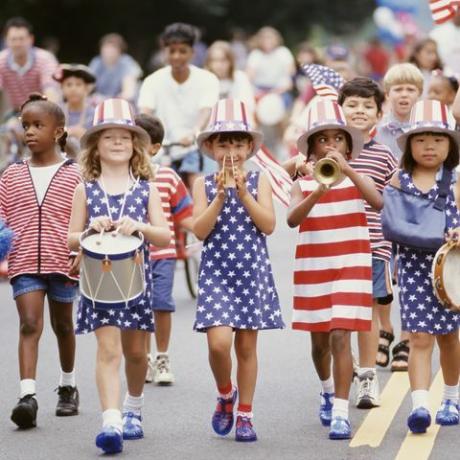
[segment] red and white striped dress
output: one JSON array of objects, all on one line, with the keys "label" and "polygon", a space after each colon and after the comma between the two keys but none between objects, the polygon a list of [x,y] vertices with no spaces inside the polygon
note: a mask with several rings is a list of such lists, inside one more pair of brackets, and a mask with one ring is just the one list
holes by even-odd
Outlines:
[{"label": "red and white striped dress", "polygon": [[[294,273],[293,329],[317,332],[329,332],[335,329],[343,329],[355,331],[366,331],[371,329],[372,309],[372,271],[370,242],[363,198],[360,191],[347,176],[341,183],[335,186],[321,197],[300,225],[296,253]],[[298,183],[305,197],[317,188],[318,183],[311,178],[301,178]]]}]

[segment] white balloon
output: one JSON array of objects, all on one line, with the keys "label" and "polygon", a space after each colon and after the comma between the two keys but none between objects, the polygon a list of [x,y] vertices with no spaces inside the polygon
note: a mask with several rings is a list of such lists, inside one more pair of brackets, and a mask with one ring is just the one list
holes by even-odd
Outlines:
[{"label": "white balloon", "polygon": [[390,29],[393,24],[397,23],[393,11],[387,7],[377,7],[373,14],[373,19],[377,26],[383,29]]}]

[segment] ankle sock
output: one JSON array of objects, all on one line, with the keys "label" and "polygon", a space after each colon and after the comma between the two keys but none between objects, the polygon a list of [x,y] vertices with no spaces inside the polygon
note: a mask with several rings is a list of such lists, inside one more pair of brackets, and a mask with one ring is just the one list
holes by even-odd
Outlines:
[{"label": "ankle sock", "polygon": [[74,387],[76,386],[75,379],[75,370],[72,370],[72,371],[68,373],[61,370],[59,382],[59,387],[65,386],[69,386]]},{"label": "ankle sock", "polygon": [[103,423],[103,428],[109,427],[109,426],[113,427],[121,432],[123,431],[123,425],[122,418],[120,410],[116,409],[107,409],[102,413]]},{"label": "ankle sock", "polygon": [[335,397],[332,412],[332,418],[337,417],[341,417],[345,419],[349,419],[349,401],[344,399],[336,398]]},{"label": "ankle sock", "polygon": [[459,398],[459,386],[457,385],[452,386],[446,385],[444,385],[443,398],[445,400],[450,400],[457,404],[458,404]]},{"label": "ankle sock", "polygon": [[220,397],[224,399],[231,399],[233,395],[234,391],[234,389],[232,383],[230,382],[229,384],[221,388],[218,387],[218,392]]},{"label": "ankle sock", "polygon": [[360,377],[364,375],[364,374],[368,372],[373,372],[371,373],[376,374],[376,369],[374,368],[364,367],[360,367],[358,371],[358,377]]},{"label": "ankle sock", "polygon": [[334,385],[334,381],[332,375],[326,380],[321,380],[322,392],[325,393],[330,393],[328,394],[334,393],[335,390]]},{"label": "ankle sock", "polygon": [[252,404],[243,404],[239,403],[237,409],[237,417],[239,416],[248,418],[252,418],[253,417],[252,408]]},{"label": "ankle sock", "polygon": [[27,395],[35,395],[36,393],[36,383],[35,379],[22,379],[20,382],[20,398],[22,398]]},{"label": "ankle sock", "polygon": [[135,414],[136,415],[141,415],[142,408],[144,404],[144,394],[139,395],[141,396],[135,397],[137,396],[132,396],[128,393],[126,393],[125,398],[123,405],[123,412],[131,412]]},{"label": "ankle sock", "polygon": [[428,390],[415,390],[411,392],[411,394],[412,402],[414,410],[418,408],[423,407],[427,409],[429,408],[428,397]]}]

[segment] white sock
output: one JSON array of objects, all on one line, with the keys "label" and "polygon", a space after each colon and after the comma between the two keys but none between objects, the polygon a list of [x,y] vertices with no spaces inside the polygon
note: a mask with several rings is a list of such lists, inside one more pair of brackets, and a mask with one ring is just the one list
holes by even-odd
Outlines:
[{"label": "white sock", "polygon": [[168,352],[169,351],[164,351],[166,352],[157,352],[157,358],[165,357],[167,358],[169,357]]},{"label": "white sock", "polygon": [[337,417],[339,416],[343,418],[348,419],[349,415],[349,401],[344,399],[336,398],[335,397],[332,412],[332,418]]},{"label": "white sock", "polygon": [[366,373],[366,372],[371,371],[375,374],[376,373],[376,369],[374,368],[362,367],[362,368],[360,367],[358,371],[358,376],[360,377]]},{"label": "white sock", "polygon": [[446,385],[444,385],[443,398],[445,400],[450,400],[457,404],[458,404],[459,398],[459,386],[457,385],[452,386]]},{"label": "white sock", "polygon": [[411,394],[412,402],[414,410],[418,408],[423,407],[427,409],[429,408],[428,397],[428,390],[415,390],[411,392]]},{"label": "white sock", "polygon": [[253,412],[249,412],[237,411],[236,415],[238,416],[247,418],[252,419],[253,417]]},{"label": "white sock", "polygon": [[20,398],[24,397],[24,396],[32,394],[36,394],[36,383],[35,379],[22,379],[20,382]]},{"label": "white sock", "polygon": [[128,393],[126,393],[125,398],[123,405],[123,412],[131,412],[135,414],[136,415],[141,415],[141,411],[144,404],[144,394],[138,397],[132,396]]},{"label": "white sock", "polygon": [[61,370],[59,382],[59,387],[65,386],[69,386],[74,387],[76,386],[75,379],[75,370],[72,370],[72,371],[68,373]]},{"label": "white sock", "polygon": [[321,380],[322,392],[325,393],[330,393],[328,394],[334,393],[335,390],[334,385],[334,381],[332,375],[326,380]]},{"label": "white sock", "polygon": [[102,413],[103,423],[103,429],[104,427],[108,427],[110,426],[115,428],[121,432],[123,431],[123,425],[122,418],[120,410],[116,409],[107,409]]}]

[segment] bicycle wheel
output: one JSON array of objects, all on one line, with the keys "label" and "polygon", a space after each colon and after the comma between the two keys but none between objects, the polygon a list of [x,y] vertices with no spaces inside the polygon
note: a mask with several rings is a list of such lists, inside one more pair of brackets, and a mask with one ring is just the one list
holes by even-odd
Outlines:
[{"label": "bicycle wheel", "polygon": [[190,232],[186,232],[185,235],[186,255],[187,255],[184,259],[184,264],[187,286],[191,297],[195,299],[197,297],[198,283],[198,279],[200,259],[201,248],[200,243],[197,239],[194,234]]}]

